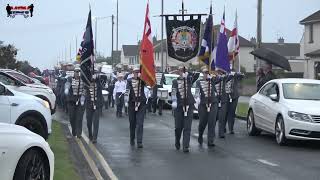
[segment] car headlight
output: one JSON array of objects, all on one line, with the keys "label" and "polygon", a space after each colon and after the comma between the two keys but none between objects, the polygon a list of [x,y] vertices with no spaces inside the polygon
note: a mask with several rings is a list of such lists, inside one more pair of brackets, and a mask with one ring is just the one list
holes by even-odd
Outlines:
[{"label": "car headlight", "polygon": [[288,114],[289,117],[295,120],[301,121],[310,122],[312,121],[311,117],[307,114],[300,113],[291,111],[289,111]]},{"label": "car headlight", "polygon": [[37,101],[45,107],[45,108],[50,109],[50,106],[48,102],[44,100],[40,99]]}]

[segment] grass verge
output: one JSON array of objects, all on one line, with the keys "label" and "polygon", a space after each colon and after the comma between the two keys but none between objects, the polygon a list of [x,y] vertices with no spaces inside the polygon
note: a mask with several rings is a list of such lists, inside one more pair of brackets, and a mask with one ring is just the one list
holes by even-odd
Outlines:
[{"label": "grass verge", "polygon": [[249,106],[247,103],[238,103],[237,109],[236,111],[236,115],[242,117],[247,117],[247,114]]},{"label": "grass verge", "polygon": [[65,136],[64,135],[61,124],[55,121],[53,121],[52,128],[52,132],[53,132],[50,136],[48,142],[49,143],[51,148],[54,153],[55,157],[55,163],[54,180],[72,180],[81,179],[75,171],[73,164],[71,160],[69,148],[68,143]]}]

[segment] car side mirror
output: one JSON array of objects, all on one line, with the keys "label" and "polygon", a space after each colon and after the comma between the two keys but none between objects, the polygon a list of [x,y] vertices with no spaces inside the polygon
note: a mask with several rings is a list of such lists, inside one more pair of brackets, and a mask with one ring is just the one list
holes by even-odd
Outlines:
[{"label": "car side mirror", "polygon": [[269,96],[272,101],[278,101],[278,95],[276,94],[272,94],[270,95]]},{"label": "car side mirror", "polygon": [[6,88],[4,86],[0,85],[0,95],[5,95],[6,93]]}]

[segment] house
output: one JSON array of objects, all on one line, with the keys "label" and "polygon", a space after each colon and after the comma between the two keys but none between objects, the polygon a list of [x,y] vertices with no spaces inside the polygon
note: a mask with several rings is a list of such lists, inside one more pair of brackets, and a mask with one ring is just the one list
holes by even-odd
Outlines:
[{"label": "house", "polygon": [[121,55],[121,64],[126,66],[130,65],[134,65],[139,63],[139,45],[124,45],[122,46]]},{"label": "house", "polygon": [[300,24],[304,26],[304,30],[303,37],[301,41],[301,48],[300,50],[307,62],[305,66],[305,78],[320,79],[320,10],[300,21]]}]

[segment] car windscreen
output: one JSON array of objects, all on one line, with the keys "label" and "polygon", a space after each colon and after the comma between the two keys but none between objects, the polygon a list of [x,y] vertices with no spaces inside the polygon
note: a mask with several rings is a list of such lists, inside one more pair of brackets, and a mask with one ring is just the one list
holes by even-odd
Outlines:
[{"label": "car windscreen", "polygon": [[12,72],[8,72],[6,73],[12,76],[26,84],[33,84],[34,82],[32,79],[21,74]]},{"label": "car windscreen", "polygon": [[284,84],[283,85],[283,90],[284,98],[287,99],[307,100],[320,100],[320,84],[304,83],[286,83]]},{"label": "car windscreen", "polygon": [[166,76],[165,79],[166,81],[166,85],[172,85],[172,81],[175,79],[177,79],[177,77],[172,77]]}]

